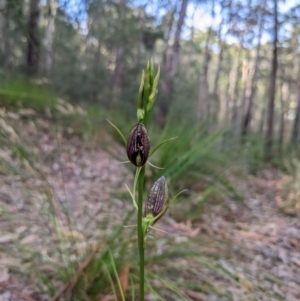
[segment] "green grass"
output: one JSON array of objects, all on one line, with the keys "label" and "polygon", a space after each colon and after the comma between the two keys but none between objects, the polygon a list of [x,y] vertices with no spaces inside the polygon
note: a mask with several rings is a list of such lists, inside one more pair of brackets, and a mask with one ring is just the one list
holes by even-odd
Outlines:
[{"label": "green grass", "polygon": [[247,140],[244,144],[240,146],[236,143],[237,147],[236,148],[236,152],[239,156],[239,160],[236,163],[240,165],[245,167],[245,172],[251,174],[255,174],[264,167],[264,143],[265,139],[262,135],[256,134],[252,134],[248,135]]},{"label": "green grass", "polygon": [[163,174],[171,179],[172,185],[178,189],[188,188],[193,191],[204,193],[203,197],[208,196],[208,189],[211,193],[216,189],[236,198],[240,198],[238,193],[226,175],[226,171],[233,163],[232,158],[222,151],[222,131],[217,131],[209,134],[205,123],[195,124],[192,127],[189,120],[182,120],[177,122],[168,122],[161,133],[161,135],[157,140],[161,141],[169,137],[174,137],[178,136],[178,138],[165,144],[152,159],[154,164],[165,169],[163,170],[153,170],[155,178]]},{"label": "green grass", "polygon": [[34,82],[24,78],[15,78],[8,76],[0,76],[0,101],[1,105],[10,109],[16,109],[29,108],[35,110],[39,112],[43,112],[47,109],[54,111],[56,103],[56,99],[55,95],[51,90],[50,85],[41,81],[42,80]]}]

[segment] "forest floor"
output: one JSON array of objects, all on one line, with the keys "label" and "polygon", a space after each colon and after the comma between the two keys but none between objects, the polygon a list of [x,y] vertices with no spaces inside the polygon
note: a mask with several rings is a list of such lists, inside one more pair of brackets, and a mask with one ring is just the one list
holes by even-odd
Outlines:
[{"label": "forest floor", "polygon": [[[132,205],[126,195],[125,182],[131,187],[132,175],[125,165],[118,163],[114,157],[101,148],[92,148],[69,129],[65,132],[59,130],[55,132],[49,123],[40,118],[30,121],[17,115],[5,114],[4,119],[0,118],[1,130],[12,144],[5,143],[1,150],[0,181],[0,301],[19,300],[33,301],[48,300],[47,296],[40,294],[37,285],[38,275],[34,267],[43,260],[45,270],[54,273],[61,263],[50,247],[55,240],[55,229],[52,225],[53,215],[63,237],[75,237],[79,247],[84,251],[89,243],[96,242],[102,237],[96,230],[102,229],[104,233],[130,209]],[[174,240],[183,241],[190,249],[203,254],[200,261],[193,259],[183,259],[184,267],[193,271],[194,282],[202,283],[203,291],[196,291],[187,287],[184,292],[191,300],[211,301],[242,300],[278,300],[295,301],[300,300],[300,219],[291,212],[285,213],[279,208],[285,197],[285,183],[289,180],[287,176],[272,168],[266,168],[255,176],[251,175],[241,177],[232,175],[232,179],[245,198],[241,204],[231,200],[215,205],[207,205],[202,217],[198,222],[184,221],[176,221],[170,213],[160,222],[160,228],[175,236],[168,239],[170,248],[174,247]],[[71,231],[65,226],[68,218],[76,222],[75,229]],[[69,213],[63,212],[66,207]],[[49,214],[49,210],[55,214]]]}]

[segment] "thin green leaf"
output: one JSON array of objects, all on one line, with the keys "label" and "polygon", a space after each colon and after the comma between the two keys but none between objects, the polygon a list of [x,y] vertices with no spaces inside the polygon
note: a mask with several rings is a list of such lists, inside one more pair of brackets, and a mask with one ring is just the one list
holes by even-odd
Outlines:
[{"label": "thin green leaf", "polygon": [[188,297],[188,296],[181,292],[179,290],[177,286],[177,285],[174,284],[165,280],[164,280],[158,275],[154,273],[148,271],[147,274],[152,275],[150,276],[159,281],[160,281],[163,286],[175,294],[180,297],[180,300],[186,300],[191,301],[192,299]]},{"label": "thin green leaf", "polygon": [[[165,299],[160,296],[156,290],[155,292],[155,290],[152,286],[148,279],[146,277],[145,281],[145,285],[146,284],[149,291],[151,293],[158,298],[156,300],[166,301],[165,300]],[[135,275],[133,275],[134,278],[138,281],[139,281],[139,277]]]},{"label": "thin green leaf", "polygon": [[151,157],[157,149],[158,149],[164,144],[167,142],[169,142],[169,141],[177,139],[179,137],[172,137],[174,138],[170,138],[163,141],[151,151],[150,152],[149,157]]},{"label": "thin green leaf", "polygon": [[117,300],[117,296],[115,288],[111,274],[104,260],[101,260],[107,273],[107,276],[109,281],[111,285],[112,290],[115,298],[115,300]]},{"label": "thin green leaf", "polygon": [[133,185],[132,192],[129,188],[125,183],[125,186],[127,189],[132,199],[134,207],[135,207],[137,211],[138,210],[138,206],[135,199],[136,186],[138,181],[138,179],[141,169],[141,167],[138,167],[136,170],[136,172]]},{"label": "thin green leaf", "polygon": [[135,301],[135,292],[134,283],[132,275],[130,275],[131,290],[132,300],[133,301]]},{"label": "thin green leaf", "polygon": [[156,166],[149,161],[147,161],[148,164],[153,167],[158,169],[162,170],[165,169],[157,166]]},{"label": "thin green leaf", "polygon": [[137,204],[135,200],[135,198],[133,194],[130,190],[128,186],[125,184],[125,186],[129,193],[133,202],[133,204],[136,209],[137,211],[138,209],[138,208]]},{"label": "thin green leaf", "polygon": [[183,190],[178,193],[171,199],[160,213],[154,218],[153,217],[153,222],[154,222],[158,219],[163,215],[164,215],[166,211],[174,200],[181,194],[186,191],[188,190],[186,189]]},{"label": "thin green leaf", "polygon": [[115,277],[116,278],[119,289],[121,295],[122,301],[125,301],[125,299],[122,287],[120,281],[118,273],[116,268],[115,263],[111,250],[109,248],[109,255],[111,263],[111,267],[112,266]]},{"label": "thin green leaf", "polygon": [[117,126],[112,123],[112,122],[107,119],[106,119],[109,124],[117,131],[119,135],[122,139],[125,145],[126,148],[127,145],[127,141],[123,134],[122,133]]}]

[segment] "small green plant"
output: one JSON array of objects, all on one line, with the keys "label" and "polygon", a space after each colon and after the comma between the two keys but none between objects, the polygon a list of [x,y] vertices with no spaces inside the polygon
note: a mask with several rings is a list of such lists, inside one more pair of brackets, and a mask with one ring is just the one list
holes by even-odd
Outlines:
[{"label": "small green plant", "polygon": [[[119,134],[125,145],[129,161],[136,166],[136,171],[132,191],[127,187],[129,193],[132,199],[133,205],[137,211],[137,229],[139,256],[139,290],[140,288],[139,300],[144,301],[145,289],[145,242],[149,231],[153,226],[165,213],[170,205],[182,191],[170,200],[168,195],[167,182],[164,176],[160,177],[153,185],[149,191],[145,202],[143,202],[144,198],[145,176],[146,164],[148,160],[155,152],[161,146],[174,138],[167,139],[163,141],[151,151],[150,138],[147,131],[147,125],[149,114],[153,107],[157,94],[157,90],[160,73],[159,68],[155,76],[154,71],[154,66],[152,62],[148,62],[146,72],[143,72],[138,96],[137,111],[137,115],[138,123],[134,126],[130,132],[127,140],[122,133],[113,123],[109,122],[116,130]],[[136,202],[136,191],[138,191],[138,198]]]}]

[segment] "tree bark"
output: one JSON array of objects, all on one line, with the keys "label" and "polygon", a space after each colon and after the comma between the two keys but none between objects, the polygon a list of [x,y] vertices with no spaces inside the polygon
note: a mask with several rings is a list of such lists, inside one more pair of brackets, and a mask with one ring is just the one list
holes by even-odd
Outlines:
[{"label": "tree bark", "polygon": [[38,71],[40,52],[40,40],[39,29],[40,9],[40,5],[39,0],[30,0],[29,18],[28,25],[27,49],[27,71],[29,75],[36,75]]},{"label": "tree bark", "polygon": [[245,142],[245,138],[249,130],[250,125],[252,117],[252,110],[254,103],[254,99],[256,91],[256,84],[259,64],[259,60],[261,44],[261,40],[263,29],[263,17],[262,15],[262,19],[260,22],[258,39],[258,43],[256,48],[255,59],[253,70],[251,76],[250,84],[247,84],[245,92],[245,100],[244,115],[242,119],[241,133],[242,143]]},{"label": "tree bark", "polygon": [[[126,0],[120,0],[119,3],[119,31],[120,35],[117,38],[115,65],[115,66],[113,78],[113,92],[115,96],[114,98],[119,98],[121,94],[122,90],[123,82],[124,58],[125,48],[124,50],[125,44],[124,37],[124,24],[126,9]],[[117,101],[117,99],[114,100]]]},{"label": "tree bark", "polygon": [[176,10],[176,6],[170,11],[169,15],[170,14],[165,34],[164,43],[164,48],[162,56],[162,62],[164,71],[169,73],[170,67],[170,56],[169,51],[170,47],[169,46],[169,42],[174,21],[174,17]]},{"label": "tree bark", "polygon": [[164,60],[165,62],[164,66],[164,70],[166,78],[162,86],[162,90],[163,94],[164,102],[160,109],[158,121],[162,125],[168,112],[169,101],[172,99],[174,91],[174,78],[177,72],[179,60],[180,50],[180,36],[182,31],[182,27],[185,19],[188,0],[182,0],[179,14],[179,18],[177,24],[173,45],[171,50],[168,54],[168,47],[164,52],[163,56],[165,56]]},{"label": "tree bark", "polygon": [[287,109],[286,110],[287,106],[286,103],[287,103],[290,96],[288,83],[285,82],[283,77],[281,84],[280,93],[281,114],[280,112],[280,122],[279,135],[278,148],[279,154],[283,155],[284,145],[285,123],[285,117]]},{"label": "tree bark", "polygon": [[50,75],[52,71],[54,62],[54,52],[53,45],[55,29],[55,21],[57,9],[57,5],[56,0],[47,0],[47,5],[49,12],[48,17],[48,21],[46,29],[45,38],[45,47],[46,51],[45,58],[45,68],[48,75]]},{"label": "tree bark", "polygon": [[[228,110],[230,107],[231,113],[231,118],[232,130],[236,129],[235,125],[237,118],[238,102],[239,90],[240,74],[241,58],[243,46],[242,45],[242,40],[238,46],[238,51],[237,55],[233,64],[233,67],[230,73],[229,78],[229,99]],[[230,112],[227,112],[227,115],[230,116]]]},{"label": "tree bark", "polygon": [[124,24],[125,14],[126,4],[126,0],[120,0],[119,5],[119,35],[117,38],[116,55],[116,60],[114,74],[113,80],[114,86],[118,89],[120,89],[122,85],[123,81],[124,58]]},{"label": "tree bark", "polygon": [[297,151],[298,149],[297,144],[299,137],[300,116],[300,58],[298,61],[298,65],[297,84],[297,104],[295,117],[294,122],[292,127],[291,144],[293,148]]},{"label": "tree bark", "polygon": [[263,108],[261,112],[261,118],[259,119],[258,134],[262,134],[264,132],[265,120],[266,108]]},{"label": "tree bark", "polygon": [[217,68],[215,76],[214,81],[212,96],[213,103],[210,109],[211,121],[214,123],[216,123],[219,110],[220,110],[220,105],[219,84],[219,80],[221,72],[222,65],[224,54],[225,42],[222,40],[221,35],[221,31],[223,23],[222,21],[221,23],[218,32],[218,36],[220,51],[218,57]]},{"label": "tree bark", "polygon": [[271,70],[271,77],[269,91],[268,113],[267,124],[267,128],[265,140],[265,151],[264,153],[266,161],[270,161],[272,157],[273,140],[274,126],[274,116],[275,104],[276,86],[277,64],[277,56],[278,50],[277,46],[278,40],[278,17],[277,0],[274,0],[274,33],[273,48],[273,52]]},{"label": "tree bark", "polygon": [[172,55],[171,56],[170,74],[171,78],[175,76],[177,72],[179,59],[180,49],[180,37],[182,30],[182,28],[186,14],[187,4],[188,4],[188,0],[182,0],[180,12],[179,13],[179,17],[176,30],[174,39]]},{"label": "tree bark", "polygon": [[209,118],[209,98],[208,100],[209,94],[208,73],[209,64],[211,55],[210,56],[210,51],[208,46],[209,44],[212,32],[212,26],[210,26],[208,31],[204,49],[203,68],[201,73],[199,89],[198,93],[197,110],[197,119],[200,120],[208,120]]},{"label": "tree bark", "polygon": [[1,45],[1,49],[2,55],[1,62],[0,62],[4,69],[6,69],[8,64],[8,58],[9,40],[9,36],[7,33],[9,30],[10,9],[10,5],[8,0],[7,0],[5,4],[5,10],[3,13],[4,17],[1,21],[2,35],[2,37],[0,41]]}]

